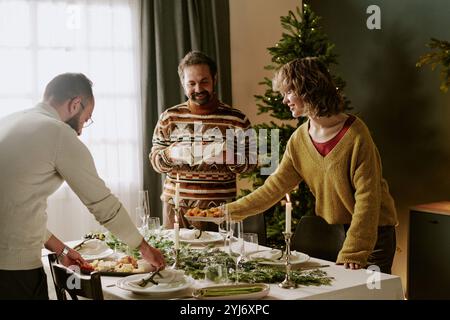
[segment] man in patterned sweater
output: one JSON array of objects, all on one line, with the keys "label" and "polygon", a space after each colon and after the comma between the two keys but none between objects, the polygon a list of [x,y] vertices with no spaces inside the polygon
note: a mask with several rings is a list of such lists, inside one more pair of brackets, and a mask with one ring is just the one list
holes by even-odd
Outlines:
[{"label": "man in patterned sweater", "polygon": [[219,101],[214,91],[217,80],[217,67],[215,62],[202,52],[192,51],[185,56],[181,61],[178,68],[178,73],[188,101],[170,108],[161,115],[154,132],[153,139],[153,146],[149,156],[152,166],[157,172],[166,174],[162,196],[164,228],[172,228],[175,219],[174,210],[176,183],[179,183],[180,226],[185,227],[189,225],[183,216],[189,208],[197,207],[203,209],[214,207],[233,200],[236,196],[236,175],[253,169],[256,165],[256,133],[252,130],[248,117],[241,112]]}]

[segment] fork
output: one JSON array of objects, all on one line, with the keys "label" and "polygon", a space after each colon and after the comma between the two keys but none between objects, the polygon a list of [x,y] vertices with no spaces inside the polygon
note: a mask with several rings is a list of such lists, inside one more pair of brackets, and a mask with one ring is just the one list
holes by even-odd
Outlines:
[{"label": "fork", "polygon": [[81,248],[84,244],[86,242],[91,239],[84,239],[84,240],[75,246],[74,245],[73,250],[76,250],[77,251],[78,249],[82,249]]},{"label": "fork", "polygon": [[198,236],[194,237],[197,239],[201,239],[200,238],[202,234],[202,229],[199,229],[200,232],[199,232]]},{"label": "fork", "polygon": [[280,257],[276,258],[276,260],[281,260],[285,254],[283,249],[282,251],[281,249],[281,253]]},{"label": "fork", "polygon": [[144,287],[150,282],[156,285],[160,284],[152,279],[157,275],[159,275],[162,279],[162,275],[158,272],[162,269],[160,268],[159,268],[154,271],[149,273],[149,276],[145,278],[143,278],[139,281],[138,285],[142,287]]}]

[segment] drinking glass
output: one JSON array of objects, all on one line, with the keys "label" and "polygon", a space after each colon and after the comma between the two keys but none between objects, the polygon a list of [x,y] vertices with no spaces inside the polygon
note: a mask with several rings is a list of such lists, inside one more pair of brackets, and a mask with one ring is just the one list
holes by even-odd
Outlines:
[{"label": "drinking glass", "polygon": [[139,193],[138,206],[144,208],[146,214],[150,215],[149,197],[148,190],[140,190]]},{"label": "drinking glass", "polygon": [[223,212],[225,216],[225,220],[218,224],[218,230],[219,234],[221,234],[223,238],[224,243],[223,241],[224,250],[228,253],[230,252],[226,250],[227,248],[227,239],[229,238],[228,219],[228,214],[225,208],[225,204],[221,204],[219,208],[220,208],[221,212]]},{"label": "drinking glass", "polygon": [[239,282],[239,264],[243,261],[245,254],[244,242],[243,235],[243,221],[238,221],[228,220],[229,242],[229,250],[231,258],[235,261],[236,282]]},{"label": "drinking glass", "polygon": [[223,283],[227,283],[228,281],[228,274],[227,267],[226,263],[221,263],[217,262],[210,265],[206,266],[204,270],[205,276],[205,280],[214,282],[214,283],[218,284]]},{"label": "drinking glass", "polygon": [[155,234],[159,232],[160,228],[160,218],[158,217],[148,217],[148,229],[151,234]]},{"label": "drinking glass", "polygon": [[136,210],[136,215],[140,222],[139,227],[138,227],[141,234],[145,237],[148,231],[148,217],[144,208],[142,207],[137,207]]},{"label": "drinking glass", "polygon": [[258,233],[244,233],[243,235],[243,239],[245,242],[245,251],[248,255],[248,253],[253,251],[254,252],[259,251]]},{"label": "drinking glass", "polygon": [[223,237],[223,244],[224,250],[228,253],[230,252],[228,251],[227,250],[227,240],[229,239],[228,234],[229,236],[229,232],[227,228],[227,221],[224,221],[219,224],[218,225],[218,230],[219,234]]}]

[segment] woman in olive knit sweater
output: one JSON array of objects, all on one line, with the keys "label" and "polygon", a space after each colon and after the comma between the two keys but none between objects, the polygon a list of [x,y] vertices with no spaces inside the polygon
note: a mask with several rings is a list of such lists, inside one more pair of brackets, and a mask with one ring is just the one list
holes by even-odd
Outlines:
[{"label": "woman in olive knit sweater", "polygon": [[380,156],[367,127],[358,117],[344,113],[344,103],[326,67],[316,58],[305,58],[295,60],[281,67],[274,76],[273,87],[284,96],[283,102],[291,109],[293,117],[305,116],[309,119],[295,131],[288,142],[284,156],[276,171],[266,180],[265,184],[247,196],[227,205],[226,209],[233,219],[240,219],[263,212],[275,204],[302,181],[306,182],[316,199],[315,213],[331,224],[342,224],[347,228],[346,238],[337,258],[336,264],[343,264],[346,268],[357,269],[371,265],[377,265],[382,272],[390,273],[396,247],[395,228],[397,221],[396,210],[386,182],[383,178]]}]

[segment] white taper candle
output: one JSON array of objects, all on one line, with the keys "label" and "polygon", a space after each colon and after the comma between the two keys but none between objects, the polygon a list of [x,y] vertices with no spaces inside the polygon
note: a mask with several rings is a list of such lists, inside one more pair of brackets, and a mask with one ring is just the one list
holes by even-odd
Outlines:
[{"label": "white taper candle", "polygon": [[287,198],[286,207],[286,215],[285,220],[286,222],[285,227],[285,231],[286,233],[290,233],[291,232],[291,228],[292,210],[292,204],[290,201],[289,195],[287,193],[286,195],[286,200]]},{"label": "white taper candle", "polygon": [[179,223],[174,223],[174,249],[177,250],[179,249]]},{"label": "white taper candle", "polygon": [[177,178],[176,182],[177,181],[175,185],[175,198],[174,200],[175,204],[175,208],[178,209],[179,209],[179,190],[180,186],[179,179],[179,173],[177,173]]}]

